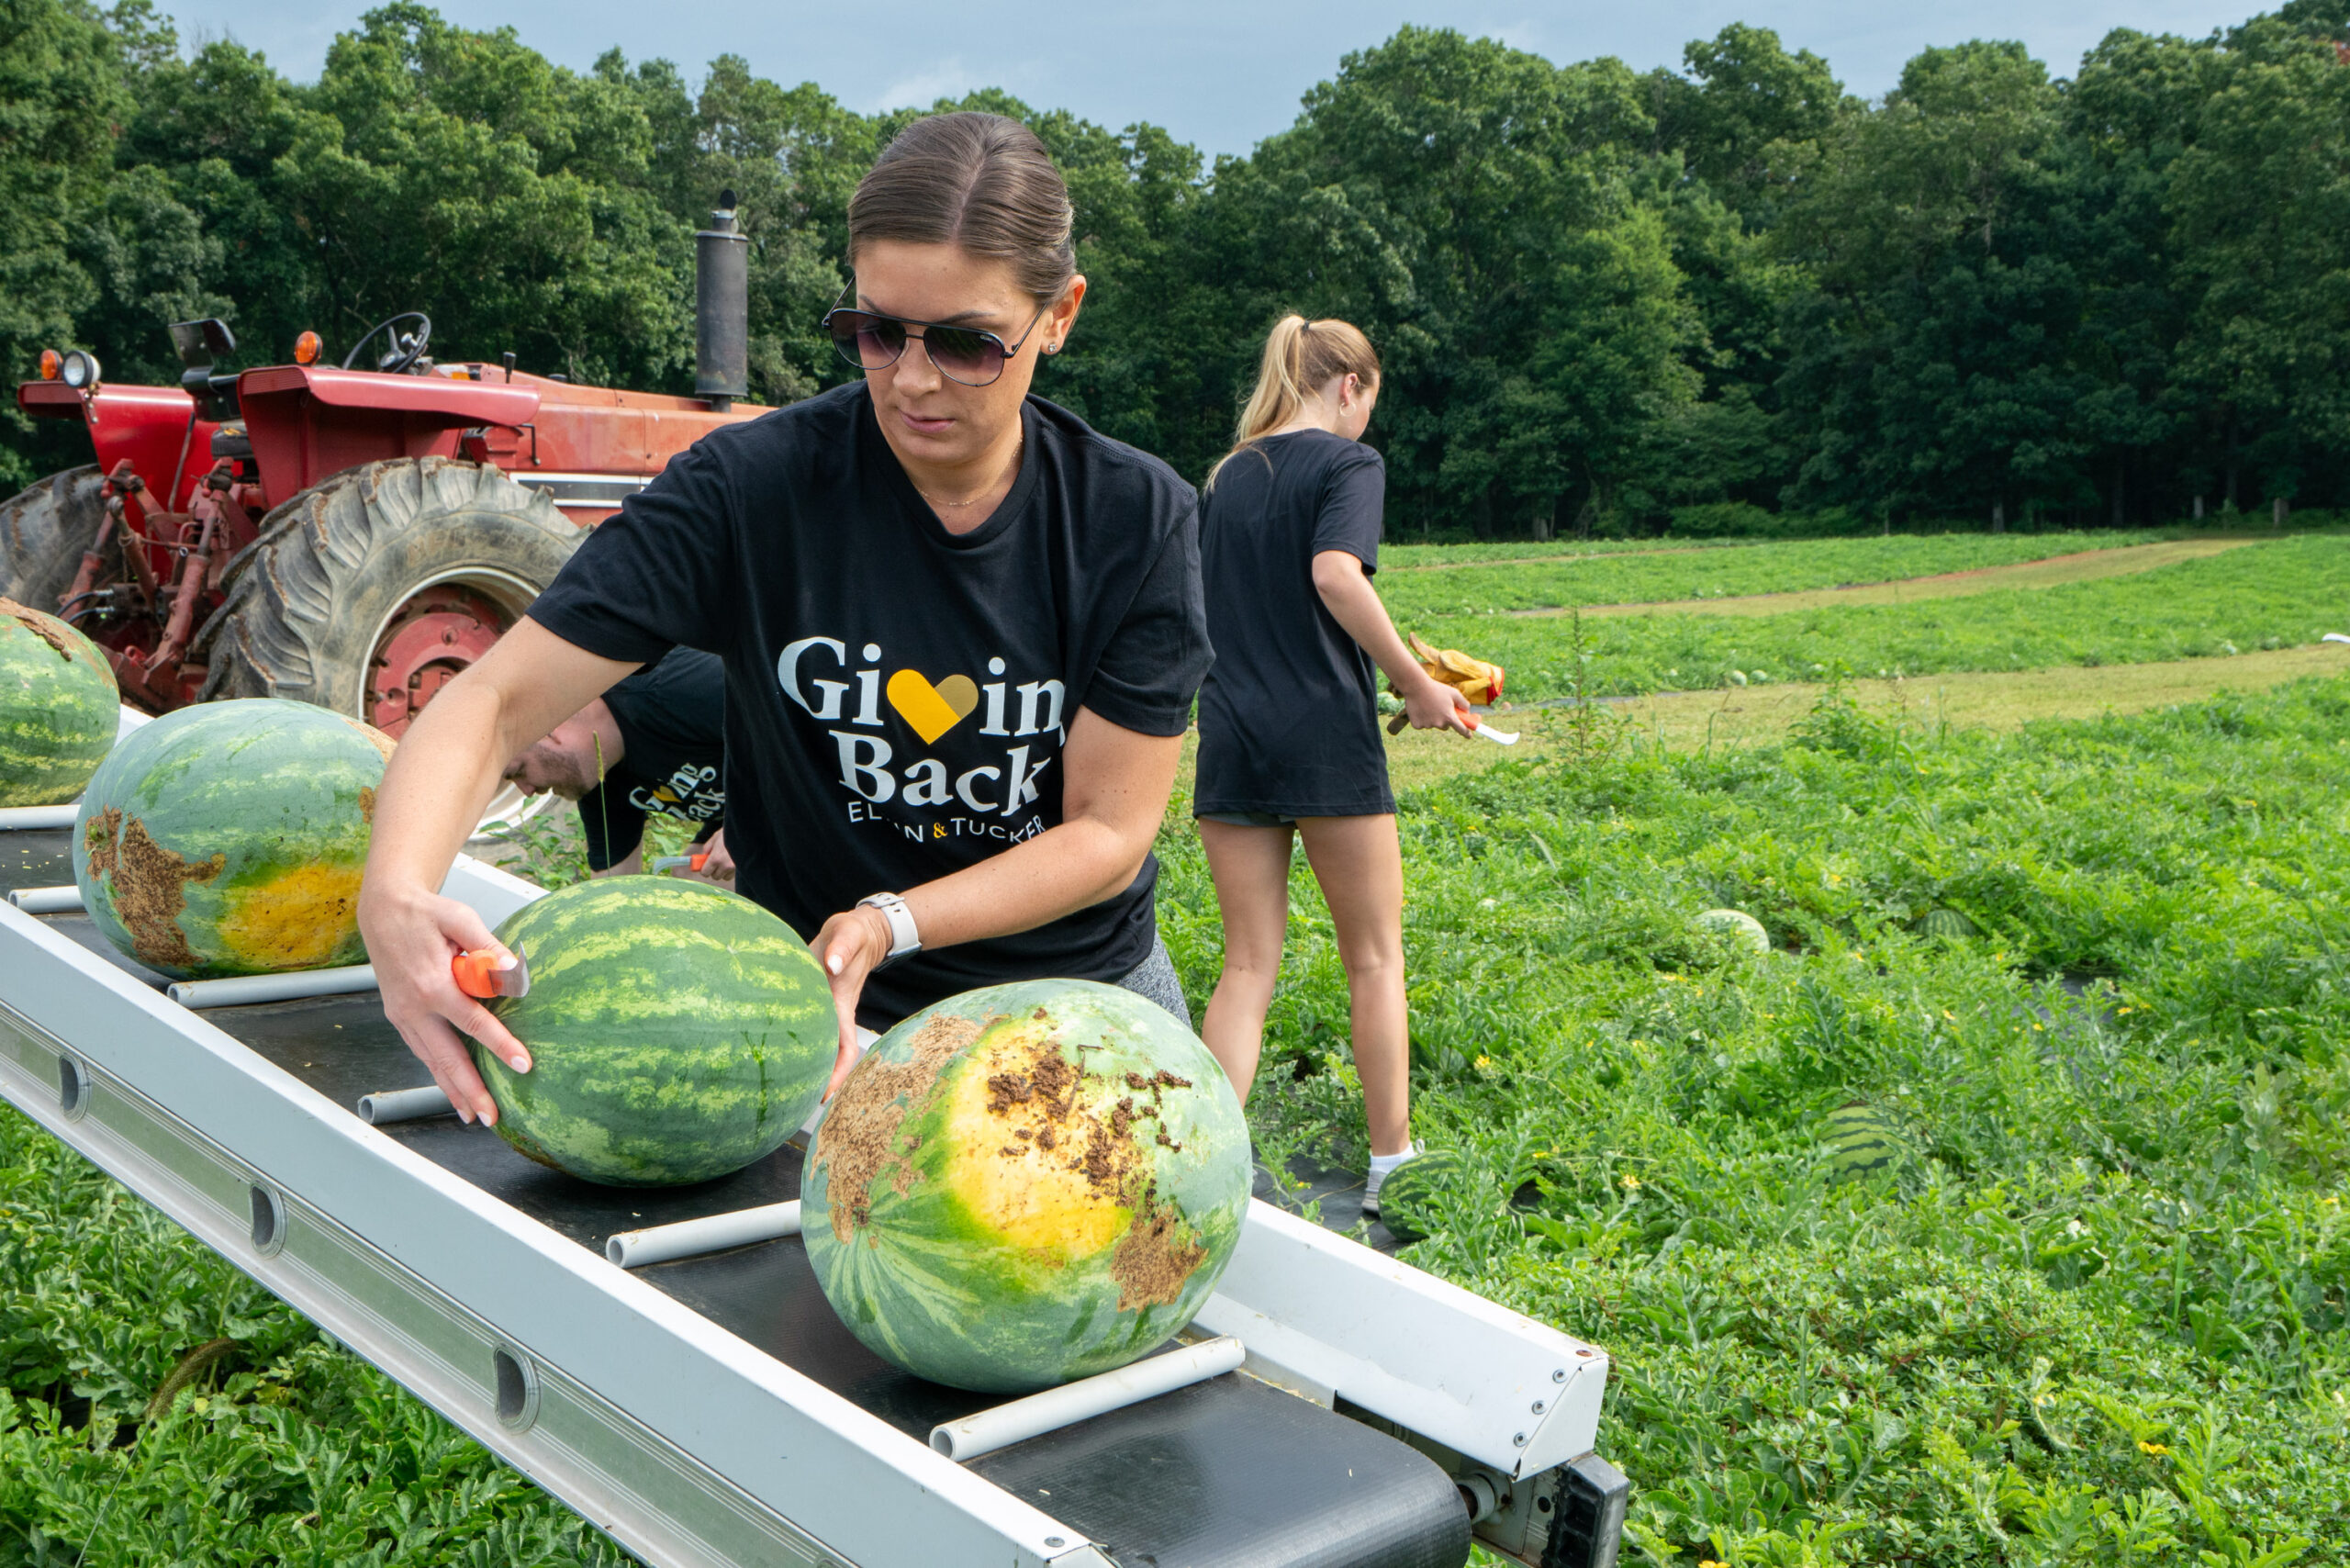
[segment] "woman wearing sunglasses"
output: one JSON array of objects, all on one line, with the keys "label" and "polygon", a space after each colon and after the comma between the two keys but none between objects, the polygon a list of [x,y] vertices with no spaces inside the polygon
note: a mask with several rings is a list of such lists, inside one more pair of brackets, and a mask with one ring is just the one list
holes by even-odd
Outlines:
[{"label": "woman wearing sunglasses", "polygon": [[1192,491],[1169,469],[1028,393],[1039,360],[1066,344],[1082,302],[1064,183],[1034,134],[1002,117],[962,112],[916,121],[885,151],[849,206],[850,288],[824,325],[861,380],[706,436],[589,536],[526,619],[437,698],[409,732],[386,776],[360,916],[390,1018],[464,1115],[494,1121],[496,1110],[457,1037],[461,1029],[522,1067],[526,1050],[451,982],[451,954],[493,942],[476,914],[434,891],[512,756],[621,678],[680,644],[716,653],[726,665],[729,834],[740,889],[800,930],[830,972],[842,1036],[834,1085],[856,1059],[858,1028],[881,1029],[935,1000],[987,983],[1058,975],[1121,983],[1188,1015],[1155,926],[1151,846],[1169,797],[1192,698],[1208,661]]},{"label": "woman wearing sunglasses", "polygon": [[1203,1037],[1245,1101],[1253,1079],[1284,944],[1293,834],[1324,891],[1349,987],[1352,1051],[1364,1098],[1371,1155],[1363,1210],[1375,1218],[1385,1176],[1421,1150],[1409,1136],[1407,1014],[1402,939],[1403,878],[1393,799],[1377,721],[1374,664],[1388,674],[1415,726],[1468,732],[1463,700],[1425,672],[1401,642],[1371,583],[1382,531],[1385,474],[1380,454],[1360,443],[1380,394],[1380,361],[1365,335],[1347,321],[1289,316],[1272,329],[1234,448],[1210,475],[1203,505],[1203,549],[1216,664],[1201,694],[1195,810],[1225,930],[1225,966],[1204,1017]]}]

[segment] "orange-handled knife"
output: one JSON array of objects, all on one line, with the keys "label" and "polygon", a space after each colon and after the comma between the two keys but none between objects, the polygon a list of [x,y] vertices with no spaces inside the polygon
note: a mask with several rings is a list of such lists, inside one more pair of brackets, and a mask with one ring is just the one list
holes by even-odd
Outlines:
[{"label": "orange-handled knife", "polygon": [[[1464,715],[1465,722],[1472,733],[1481,737],[1504,745],[1516,745],[1519,738],[1518,733],[1499,731],[1486,728],[1472,711]],[[1400,734],[1409,721],[1407,714],[1396,714],[1387,726],[1389,734]]]},{"label": "orange-handled knife", "polygon": [[528,993],[530,980],[526,950],[516,947],[511,964],[501,964],[498,951],[490,948],[473,949],[455,955],[452,960],[453,976],[459,989],[466,994],[483,1000],[498,997],[520,998]]}]

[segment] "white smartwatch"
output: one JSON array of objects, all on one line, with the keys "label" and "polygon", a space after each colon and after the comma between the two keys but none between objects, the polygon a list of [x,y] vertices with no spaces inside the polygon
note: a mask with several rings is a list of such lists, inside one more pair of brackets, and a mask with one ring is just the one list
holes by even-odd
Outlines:
[{"label": "white smartwatch", "polygon": [[921,942],[912,912],[899,893],[884,891],[858,900],[858,907],[872,907],[881,912],[890,929],[891,945],[879,968],[920,949]]}]

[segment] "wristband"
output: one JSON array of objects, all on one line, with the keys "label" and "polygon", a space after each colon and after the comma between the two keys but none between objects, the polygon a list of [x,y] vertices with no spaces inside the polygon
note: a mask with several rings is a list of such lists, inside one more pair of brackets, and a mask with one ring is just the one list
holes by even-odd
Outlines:
[{"label": "wristband", "polygon": [[877,969],[921,948],[921,943],[912,914],[901,897],[894,892],[878,892],[858,901],[858,907],[873,907],[883,914],[890,934],[890,948]]}]

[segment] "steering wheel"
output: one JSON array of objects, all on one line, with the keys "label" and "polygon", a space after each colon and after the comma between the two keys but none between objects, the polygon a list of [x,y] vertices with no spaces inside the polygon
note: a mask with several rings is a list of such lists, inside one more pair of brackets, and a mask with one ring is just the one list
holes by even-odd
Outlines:
[{"label": "steering wheel", "polygon": [[[399,313],[375,325],[357,340],[342,363],[342,369],[352,369],[367,344],[380,334],[387,339],[387,351],[378,358],[374,368],[380,373],[396,374],[407,371],[423,353],[430,342],[431,326],[429,317],[420,311]],[[415,330],[404,333],[396,330],[402,322],[415,322]]]}]

